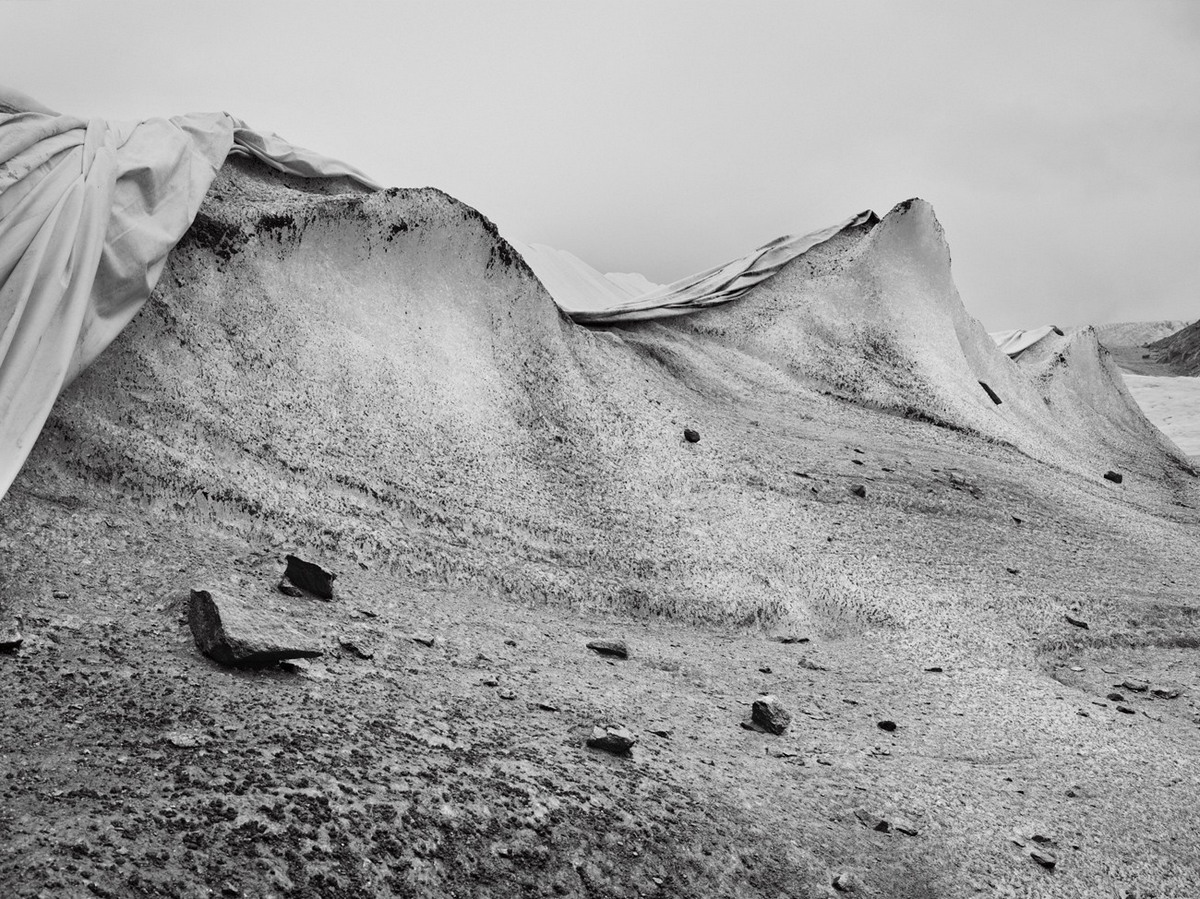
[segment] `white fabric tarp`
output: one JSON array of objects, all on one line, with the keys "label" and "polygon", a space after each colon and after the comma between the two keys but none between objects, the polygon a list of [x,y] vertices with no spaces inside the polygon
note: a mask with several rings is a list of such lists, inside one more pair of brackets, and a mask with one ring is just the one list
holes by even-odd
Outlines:
[{"label": "white fabric tarp", "polygon": [[1052,324],[1031,329],[1016,329],[988,333],[1000,350],[1014,360],[1031,347],[1052,334],[1063,337],[1063,331]]},{"label": "white fabric tarp", "polygon": [[867,210],[830,228],[800,236],[787,236],[778,238],[744,256],[719,266],[668,284],[625,303],[602,309],[565,310],[574,321],[583,324],[610,324],[683,315],[737,299],[754,287],[772,276],[794,259],[845,230],[876,222],[878,218],[873,211]]},{"label": "white fabric tarp", "polygon": [[259,133],[226,113],[199,114],[126,123],[59,115],[16,92],[0,87],[0,497],[4,496],[36,440],[60,391],[117,336],[148,298],[161,273],[168,254],[190,226],[218,169],[235,146],[283,171],[307,177],[348,176],[373,189],[377,186],[355,168],[290,145],[275,135]]}]

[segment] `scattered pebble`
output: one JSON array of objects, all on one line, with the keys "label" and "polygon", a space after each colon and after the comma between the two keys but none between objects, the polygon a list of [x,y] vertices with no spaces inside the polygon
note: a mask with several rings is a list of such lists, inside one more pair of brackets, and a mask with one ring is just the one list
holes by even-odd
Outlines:
[{"label": "scattered pebble", "polygon": [[865,498],[867,494],[867,491],[864,485],[857,484],[850,487],[850,493],[855,496],[861,498]]},{"label": "scattered pebble", "polygon": [[699,432],[691,428],[684,428],[683,435],[684,439],[689,443],[698,443],[700,439],[700,435]]},{"label": "scattered pebble", "polygon": [[1089,629],[1089,626],[1087,622],[1068,614],[1064,614],[1064,618],[1067,623],[1075,627],[1083,629]]},{"label": "scattered pebble", "polygon": [[882,720],[876,723],[878,728],[887,732],[893,732],[897,729],[897,725],[894,721],[888,720]]}]

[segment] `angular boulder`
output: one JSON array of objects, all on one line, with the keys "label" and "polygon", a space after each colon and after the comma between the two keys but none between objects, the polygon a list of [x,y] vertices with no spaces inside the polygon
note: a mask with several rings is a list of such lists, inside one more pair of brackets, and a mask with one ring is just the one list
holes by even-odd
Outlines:
[{"label": "angular boulder", "polygon": [[786,731],[793,718],[774,695],[767,695],[753,702],[751,718],[753,722],[772,734],[781,735]]},{"label": "angular boulder", "polygon": [[637,737],[623,727],[611,726],[604,727],[596,726],[587,741],[589,747],[602,750],[617,755],[628,755],[633,746],[637,741]]},{"label": "angular boulder", "polygon": [[590,641],[587,645],[588,648],[599,654],[617,657],[623,659],[628,659],[628,647],[624,641],[604,639]]},{"label": "angular boulder", "polygon": [[197,648],[205,655],[221,664],[231,667],[256,668],[295,658],[314,658],[323,654],[306,637],[265,610],[253,607],[241,600],[215,596],[209,590],[191,590],[188,618]]},{"label": "angular boulder", "polygon": [[297,589],[311,595],[324,600],[334,599],[333,585],[336,575],[317,564],[290,554],[286,556],[287,567],[278,589],[288,595],[296,595],[292,590]]}]

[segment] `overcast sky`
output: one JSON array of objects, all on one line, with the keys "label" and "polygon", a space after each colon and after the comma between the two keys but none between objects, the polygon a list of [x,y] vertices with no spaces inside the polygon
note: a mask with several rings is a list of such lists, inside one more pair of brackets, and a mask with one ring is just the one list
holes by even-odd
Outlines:
[{"label": "overcast sky", "polygon": [[357,165],[390,186],[436,186],[483,211],[508,235],[572,251],[602,271],[638,271],[660,283],[727,261],[778,235],[816,230],[869,206],[882,213],[911,195],[931,200],[951,242],[956,280],[968,309],[990,328],[1200,316],[1200,2],[877,0],[858,2],[472,2],[100,3],[0,0],[0,80],[63,112],[125,119],[225,109],[259,128]]}]

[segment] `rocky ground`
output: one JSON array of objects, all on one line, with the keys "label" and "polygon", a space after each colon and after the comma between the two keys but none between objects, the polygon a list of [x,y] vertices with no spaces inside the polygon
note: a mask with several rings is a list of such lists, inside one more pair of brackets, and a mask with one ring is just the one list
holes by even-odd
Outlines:
[{"label": "rocky ground", "polygon": [[[2,892],[15,896],[834,896],[1191,896],[1200,853],[1191,815],[1200,787],[1200,671],[1194,512],[1178,507],[1186,522],[1124,510],[1146,542],[1055,510],[1056,502],[1004,491],[968,458],[957,480],[909,473],[905,489],[945,493],[950,503],[1023,510],[968,570],[1009,558],[1011,566],[955,589],[953,567],[940,572],[949,585],[909,620],[829,612],[815,625],[707,626],[522,602],[465,586],[422,584],[365,560],[324,559],[339,574],[333,602],[278,593],[287,544],[241,537],[181,514],[148,516],[110,489],[73,497],[20,482],[0,508],[5,616],[22,615],[20,649],[0,656]],[[243,598],[321,648],[319,660],[255,671],[226,669],[199,654],[186,618],[190,587]],[[749,728],[751,704],[766,692],[776,696],[793,717],[782,737]],[[586,746],[595,725],[626,727],[638,741],[627,757]],[[977,541],[988,529],[964,517],[962,534],[907,516],[928,541]],[[887,553],[888,516],[877,511],[847,518]],[[598,654],[586,644],[605,637],[627,643],[628,659]],[[1140,554],[1155,545],[1180,562],[1175,570]],[[1161,567],[1161,584],[1120,575]]]}]

